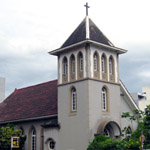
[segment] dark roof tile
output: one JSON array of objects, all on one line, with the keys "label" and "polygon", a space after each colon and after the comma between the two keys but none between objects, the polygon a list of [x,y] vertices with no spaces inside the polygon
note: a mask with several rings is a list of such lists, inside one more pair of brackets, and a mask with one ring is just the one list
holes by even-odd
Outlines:
[{"label": "dark roof tile", "polygon": [[21,120],[30,118],[34,118],[38,117],[54,115],[57,114],[57,80],[53,80],[55,81],[51,81],[44,83],[28,87],[16,90],[7,98],[0,104],[0,122],[12,121],[17,120]]},{"label": "dark roof tile", "polygon": [[[95,41],[100,43],[103,44],[110,46],[114,46],[113,45],[109,40],[100,30],[94,23],[90,18],[85,18],[79,25],[75,30],[64,43],[61,47],[62,48],[64,48],[71,45],[81,42],[88,39],[86,39],[87,29],[86,24],[90,26],[88,26],[89,32],[89,40]],[[86,23],[87,20],[90,23]]]}]

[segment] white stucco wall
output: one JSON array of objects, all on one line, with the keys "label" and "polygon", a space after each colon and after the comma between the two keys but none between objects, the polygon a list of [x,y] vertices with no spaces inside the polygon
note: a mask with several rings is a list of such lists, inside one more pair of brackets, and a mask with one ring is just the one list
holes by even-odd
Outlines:
[{"label": "white stucco wall", "polygon": [[142,100],[138,102],[139,108],[143,111],[145,111],[145,107],[146,109],[147,105],[150,105],[150,100]]},{"label": "white stucco wall", "polygon": [[139,107],[143,112],[147,106],[148,105],[150,105],[150,87],[148,84],[147,86],[143,86],[142,89],[142,94],[143,92],[146,97],[146,99],[142,100],[140,100],[138,101]]},{"label": "white stucco wall", "polygon": [[143,86],[142,88],[142,92],[146,94],[146,100],[149,100],[150,102],[150,86],[148,84],[147,86]]},{"label": "white stucco wall", "polygon": [[4,100],[5,96],[5,78],[1,77],[0,78],[0,103]]},{"label": "white stucco wall", "polygon": [[[120,85],[118,84],[111,84],[106,82],[102,82],[92,81],[93,80],[89,81],[89,123],[90,137],[90,141],[92,141],[94,137],[94,134],[97,134],[98,126],[99,128],[100,124],[106,121],[114,121],[120,126],[120,106]],[[103,86],[106,86],[108,91],[108,103],[109,107],[107,112],[102,111],[102,107],[101,92]]]},{"label": "white stucco wall", "polygon": [[[88,84],[87,80],[83,80],[85,81],[82,81],[61,86],[58,86],[58,111],[58,120],[61,126],[61,128],[59,132],[59,149],[64,150],[86,150],[89,143],[89,133],[88,128],[89,124],[88,113],[89,108],[88,101]],[[70,111],[70,105],[69,101],[70,101],[69,97],[71,88],[73,86],[76,88],[77,92],[77,113],[75,114],[71,114]]]},{"label": "white stucco wall", "polygon": [[44,120],[28,121],[20,123],[16,123],[14,124],[18,126],[19,129],[21,127],[24,131],[24,133],[27,137],[25,144],[25,150],[30,150],[28,149],[28,145],[29,131],[30,131],[32,127],[34,127],[36,131],[36,150],[42,150],[40,149],[41,145],[41,141],[40,143],[41,137],[41,129],[43,129],[43,134],[44,142],[43,140],[44,150],[49,150],[48,147],[48,143],[45,142],[50,138],[52,138],[56,143],[56,145],[55,150],[59,150],[58,146],[59,144],[58,139],[58,135],[59,129],[57,128],[42,128],[42,126],[40,125],[42,125],[49,122],[50,120],[51,119],[46,119]]},{"label": "white stucco wall", "polygon": [[[121,90],[120,100],[121,102],[121,114],[124,112],[128,112],[132,115],[134,115],[133,110],[137,109],[138,107],[136,109],[129,98],[125,93],[125,92]],[[131,122],[130,120],[126,118],[122,118],[121,121],[121,126],[123,130],[125,126],[126,127],[130,127],[133,131],[134,130],[137,128],[137,122],[135,121]]]}]

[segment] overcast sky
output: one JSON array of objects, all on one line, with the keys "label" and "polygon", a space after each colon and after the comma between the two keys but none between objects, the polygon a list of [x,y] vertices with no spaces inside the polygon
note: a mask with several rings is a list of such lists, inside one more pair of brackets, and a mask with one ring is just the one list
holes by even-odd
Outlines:
[{"label": "overcast sky", "polygon": [[[57,79],[57,57],[48,55],[48,52],[60,47],[85,17],[85,11],[84,4],[87,2],[84,0],[0,0],[0,76],[6,78],[6,97],[16,88],[20,88],[56,79]],[[144,85],[150,85],[150,21],[149,17],[150,13],[150,0],[87,0],[90,6],[89,13],[90,17],[100,29],[116,47],[120,47],[129,51],[127,53],[120,56],[120,78],[130,92],[141,92],[141,87]]]}]

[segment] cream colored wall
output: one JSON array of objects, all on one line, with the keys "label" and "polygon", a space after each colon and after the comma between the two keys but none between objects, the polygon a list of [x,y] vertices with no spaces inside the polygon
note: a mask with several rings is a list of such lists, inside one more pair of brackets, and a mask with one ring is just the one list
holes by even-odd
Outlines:
[{"label": "cream colored wall", "polygon": [[[88,98],[89,100],[88,87],[88,81],[86,80],[82,80],[84,81],[77,82],[73,84],[69,84],[61,86],[58,86],[58,120],[61,126],[61,128],[59,132],[59,150],[86,150],[89,143],[89,132],[88,127],[89,129],[89,116],[88,118],[89,112],[88,113],[89,107],[89,103]],[[77,112],[75,115],[70,113],[69,109],[70,105],[69,103],[70,87],[71,87],[73,86],[76,88],[77,92]]]},{"label": "cream colored wall", "polygon": [[[90,141],[92,141],[94,137],[94,134],[97,134],[97,131],[100,124],[105,121],[115,121],[119,126],[121,122],[120,121],[120,86],[117,84],[112,84],[104,82],[98,82],[93,80],[89,80],[89,116],[89,125],[90,137]],[[103,86],[106,86],[108,89],[108,94],[109,99],[108,104],[109,102],[109,109],[107,113],[102,112],[101,91]]]},{"label": "cream colored wall", "polygon": [[44,150],[49,150],[48,145],[49,143],[46,141],[50,138],[52,139],[56,142],[55,149],[56,150],[60,150],[59,147],[59,143],[58,139],[59,129],[57,128],[50,128],[52,129],[48,128],[45,128],[44,131]]},{"label": "cream colored wall", "polygon": [[139,108],[143,111],[145,111],[145,108],[148,106],[146,105],[150,105],[150,100],[141,100],[138,102]]},{"label": "cream colored wall", "polygon": [[146,93],[146,100],[149,100],[150,102],[150,86],[143,86],[142,88],[142,92],[145,93]]},{"label": "cream colored wall", "polygon": [[[51,120],[40,120],[42,121],[38,120],[40,121],[32,121],[20,123],[18,123],[14,124],[16,125],[20,128],[21,127],[23,128],[24,132],[27,137],[25,144],[25,150],[29,150],[30,146],[27,144],[29,144],[28,142],[29,134],[28,134],[32,126],[33,127],[34,127],[36,131],[36,150],[42,150],[40,149],[41,145],[40,139],[41,137],[41,132],[42,126],[40,125],[42,125],[50,121]],[[43,141],[44,146],[44,150],[47,150],[47,145],[46,141],[50,138],[51,138],[56,142],[56,146],[55,150],[61,150],[58,147],[59,144],[58,139],[58,135],[59,129],[57,128],[43,128],[44,133],[43,137],[44,135],[44,143]]]},{"label": "cream colored wall", "polygon": [[1,77],[0,78],[0,103],[4,100],[5,96],[5,78]]},{"label": "cream colored wall", "polygon": [[[133,108],[129,102],[130,102],[129,98],[124,94],[125,93],[121,91],[120,102],[121,100],[121,114],[124,112],[130,112],[131,115],[135,115],[133,113],[133,110],[136,108]],[[135,121],[131,122],[130,120],[125,118],[121,118],[121,126],[123,130],[125,126],[126,127],[130,126],[132,130],[135,130],[137,127],[137,122]]]},{"label": "cream colored wall", "polygon": [[148,84],[147,86],[143,86],[142,89],[142,93],[146,93],[145,96],[146,94],[146,99],[140,100],[138,102],[139,107],[143,112],[147,106],[148,105],[150,105],[150,87]]}]

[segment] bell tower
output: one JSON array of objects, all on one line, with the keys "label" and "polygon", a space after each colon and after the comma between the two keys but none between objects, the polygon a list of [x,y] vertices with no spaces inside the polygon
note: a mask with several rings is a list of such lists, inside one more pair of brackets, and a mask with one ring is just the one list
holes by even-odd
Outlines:
[{"label": "bell tower", "polygon": [[[59,133],[59,138],[60,146],[59,144],[61,150],[67,150],[71,149],[78,150],[86,150],[89,143],[94,137],[95,134],[104,134],[104,124],[107,122],[115,122],[119,127],[121,123],[120,118],[120,95],[119,72],[119,55],[125,53],[126,50],[116,47],[113,45],[88,16],[88,10],[89,6],[86,3],[86,16],[83,20],[75,30],[59,49],[54,50],[48,53],[58,56],[58,121],[61,127]],[[109,131],[109,128],[106,130],[111,137],[119,135],[119,129],[115,132]],[[113,124],[109,124],[111,125],[117,127]]]}]

